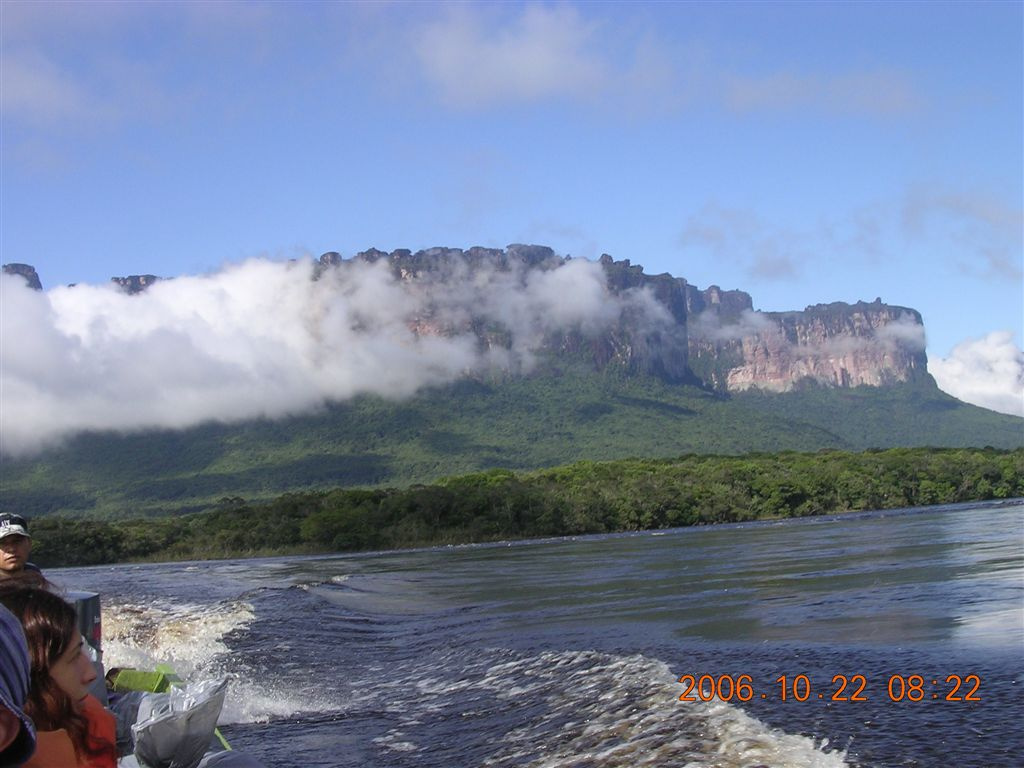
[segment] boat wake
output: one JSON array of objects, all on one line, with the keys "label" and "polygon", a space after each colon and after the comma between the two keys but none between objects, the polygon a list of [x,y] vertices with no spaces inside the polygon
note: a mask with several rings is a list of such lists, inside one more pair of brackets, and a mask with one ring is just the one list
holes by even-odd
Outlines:
[{"label": "boat wake", "polygon": [[322,706],[321,702],[311,702],[285,684],[251,677],[243,666],[244,661],[231,651],[226,640],[232,633],[245,632],[255,620],[254,608],[244,601],[231,601],[209,605],[185,604],[157,606],[107,600],[103,606],[103,636],[104,664],[106,668],[125,667],[152,669],[159,665],[168,665],[185,680],[226,677],[231,681],[219,724],[264,722],[274,718],[282,718]]},{"label": "boat wake", "polygon": [[[373,740],[377,749],[396,758],[415,756],[428,765],[446,740],[443,734],[455,725],[464,748],[477,741],[476,763],[487,768],[577,768],[582,765],[615,768],[654,766],[745,768],[770,765],[774,768],[847,768],[846,753],[809,738],[772,728],[733,705],[719,701],[687,703],[677,700],[683,689],[664,662],[641,655],[626,656],[588,651],[552,651],[532,655],[496,649],[470,660],[464,652],[453,652],[403,672],[402,685],[361,683],[365,695],[347,705],[346,717],[359,717],[360,713],[385,710],[397,721]],[[495,738],[495,726],[501,723],[503,736]]]},{"label": "boat wake", "polygon": [[169,664],[181,675],[187,677],[208,667],[214,660],[229,651],[223,640],[231,632],[244,629],[254,621],[253,607],[243,601],[210,605],[179,605],[160,607],[123,602],[111,604],[108,599],[103,606],[103,636],[104,662],[107,667],[130,667],[151,668],[157,664]]},{"label": "boat wake", "polygon": [[[493,667],[488,677],[495,682],[512,677],[522,681],[505,696],[534,698],[548,702],[547,713],[507,735],[502,750],[483,764],[487,766],[529,765],[538,768],[566,768],[579,765],[580,755],[594,755],[594,764],[602,766],[715,766],[719,768],[739,768],[768,764],[777,768],[836,768],[846,765],[844,753],[827,751],[828,743],[816,744],[808,737],[781,732],[746,714],[742,709],[722,701],[685,703],[677,699],[683,689],[665,663],[639,655],[619,656],[590,652],[553,652]],[[536,756],[538,742],[544,745],[544,755]]]}]

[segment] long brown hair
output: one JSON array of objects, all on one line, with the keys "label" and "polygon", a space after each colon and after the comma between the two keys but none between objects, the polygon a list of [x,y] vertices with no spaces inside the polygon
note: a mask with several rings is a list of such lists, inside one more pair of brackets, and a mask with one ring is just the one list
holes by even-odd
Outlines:
[{"label": "long brown hair", "polygon": [[64,729],[68,732],[79,760],[111,754],[116,761],[116,748],[114,744],[91,737],[88,731],[88,720],[78,712],[71,698],[59,687],[50,674],[50,669],[75,640],[77,629],[76,611],[64,600],[50,591],[34,586],[0,583],[0,600],[21,622],[26,636],[31,664],[29,697],[24,709],[40,731]]}]

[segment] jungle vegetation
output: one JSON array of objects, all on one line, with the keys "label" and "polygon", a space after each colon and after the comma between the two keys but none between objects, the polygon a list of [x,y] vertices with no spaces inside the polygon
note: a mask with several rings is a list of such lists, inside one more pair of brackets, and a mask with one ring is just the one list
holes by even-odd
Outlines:
[{"label": "jungle vegetation", "polygon": [[[222,498],[245,498],[247,506],[269,503],[289,492],[303,498],[329,488],[365,488],[393,495],[397,489],[438,484],[441,478],[500,470],[522,473],[581,462],[601,462],[638,457],[668,459],[686,454],[741,455],[756,452],[840,450],[851,451],[921,446],[962,448],[988,446],[1011,449],[1024,446],[1024,420],[959,402],[928,382],[874,388],[834,389],[810,386],[782,395],[747,393],[727,396],[692,386],[667,383],[656,378],[594,371],[566,364],[560,372],[490,381],[468,379],[397,402],[365,396],[298,417],[231,424],[211,423],[184,430],[84,434],[41,455],[17,459],[5,456],[0,467],[0,508],[39,518],[53,516],[111,521],[204,512],[218,507]],[[665,524],[677,524],[666,511]]]},{"label": "jungle vegetation", "polygon": [[45,516],[32,521],[35,563],[46,567],[148,560],[179,560],[304,553],[342,552],[652,529],[693,525],[808,516],[856,510],[869,510],[1024,497],[1024,450],[899,448],[886,450],[759,453],[735,456],[689,454],[673,458],[581,462],[523,473],[499,468],[442,478],[435,482],[404,487],[354,487],[286,493],[265,501],[225,496],[203,511],[183,515],[103,520]]}]

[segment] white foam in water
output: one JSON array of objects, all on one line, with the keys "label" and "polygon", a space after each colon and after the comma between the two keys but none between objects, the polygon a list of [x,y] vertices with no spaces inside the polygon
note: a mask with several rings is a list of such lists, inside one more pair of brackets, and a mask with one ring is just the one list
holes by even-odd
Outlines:
[{"label": "white foam in water", "polygon": [[827,742],[817,744],[810,738],[773,729],[736,706],[721,701],[688,703],[677,700],[683,689],[663,662],[639,655],[623,656],[593,652],[548,652],[525,657],[511,651],[494,651],[479,658],[454,650],[417,669],[418,676],[405,671],[400,681],[379,681],[366,687],[377,697],[358,706],[387,711],[398,718],[387,734],[373,741],[378,747],[398,754],[431,749],[424,732],[437,713],[443,714],[454,700],[469,706],[460,713],[469,729],[476,716],[493,716],[495,697],[510,729],[504,733],[480,733],[495,749],[480,764],[485,768],[578,768],[582,766],[606,768],[847,768],[845,752],[828,750]]},{"label": "white foam in water", "polygon": [[[458,700],[487,714],[487,701],[503,701],[509,730],[486,737],[495,749],[481,764],[485,767],[575,768],[584,765],[606,768],[755,768],[846,768],[845,754],[803,736],[775,730],[731,704],[717,701],[688,703],[677,701],[683,689],[665,663],[639,655],[623,656],[594,652],[549,652],[525,656],[513,651],[486,651],[479,655],[453,649],[431,663],[404,670],[397,678],[369,668],[370,678],[356,684],[344,703],[345,710],[387,712],[395,726],[373,742],[384,751],[403,755],[431,747],[421,742],[423,729]],[[313,701],[309,691],[298,691],[283,680],[258,679],[237,666],[246,662],[232,655],[224,641],[229,632],[246,628],[255,619],[252,607],[242,601],[208,606],[182,605],[164,608],[111,602],[104,606],[105,665],[150,668],[168,662],[183,676],[193,680],[228,675],[232,680],[220,723],[258,722],[309,712],[337,710],[339,701]],[[526,703],[530,715],[517,723],[516,712]]]},{"label": "white foam in water", "polygon": [[286,717],[296,712],[316,708],[297,698],[294,689],[272,690],[263,679],[258,681],[233,675],[224,667],[229,650],[223,640],[230,632],[246,628],[255,618],[252,606],[243,602],[224,603],[206,606],[180,605],[159,608],[152,605],[106,602],[103,607],[103,637],[105,668],[126,667],[151,670],[160,664],[168,664],[183,679],[201,679],[227,676],[231,679],[225,703],[219,720],[220,724],[252,722],[263,722],[273,717]]},{"label": "white foam in water", "polygon": [[401,752],[411,752],[416,751],[417,747],[410,742],[398,740],[394,732],[384,736],[373,739],[373,743],[392,751]]},{"label": "white foam in water", "polygon": [[613,768],[631,766],[661,766],[739,768],[767,765],[777,768],[841,768],[847,765],[844,752],[825,752],[827,744],[816,745],[810,738],[774,730],[735,706],[724,702],[688,703],[677,701],[683,686],[677,683],[664,663],[641,656],[621,657],[593,652],[551,653],[496,665],[489,669],[483,685],[497,685],[506,697],[544,697],[550,706],[545,716],[505,735],[503,749],[484,762],[484,766],[527,765],[536,768],[567,768],[584,764]]},{"label": "white foam in water", "polygon": [[134,667],[146,669],[162,663],[170,664],[180,675],[187,676],[208,666],[212,660],[229,650],[222,640],[230,631],[247,627],[254,619],[253,607],[243,602],[218,604],[210,606],[182,605],[160,608],[150,605],[107,602],[103,607],[103,634],[104,662],[107,667]]},{"label": "white foam in water", "polygon": [[293,688],[283,686],[270,688],[262,681],[235,679],[231,683],[219,721],[220,724],[246,723],[259,723],[266,722],[273,718],[285,718],[304,711],[319,711],[326,708],[323,703],[309,701],[307,698],[298,696]]}]

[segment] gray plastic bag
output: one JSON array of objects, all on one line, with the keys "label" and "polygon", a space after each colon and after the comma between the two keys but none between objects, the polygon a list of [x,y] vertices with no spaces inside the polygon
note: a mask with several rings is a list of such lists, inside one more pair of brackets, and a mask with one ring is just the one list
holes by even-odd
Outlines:
[{"label": "gray plastic bag", "polygon": [[115,717],[117,754],[126,755],[134,752],[134,743],[131,728],[138,720],[138,710],[142,700],[149,693],[140,691],[130,691],[116,694],[116,698],[110,697],[107,708]]},{"label": "gray plastic bag", "polygon": [[227,679],[197,682],[162,693],[147,694],[140,703],[137,722],[132,727],[136,760],[146,768],[196,768],[209,748],[223,704],[227,683]]}]

